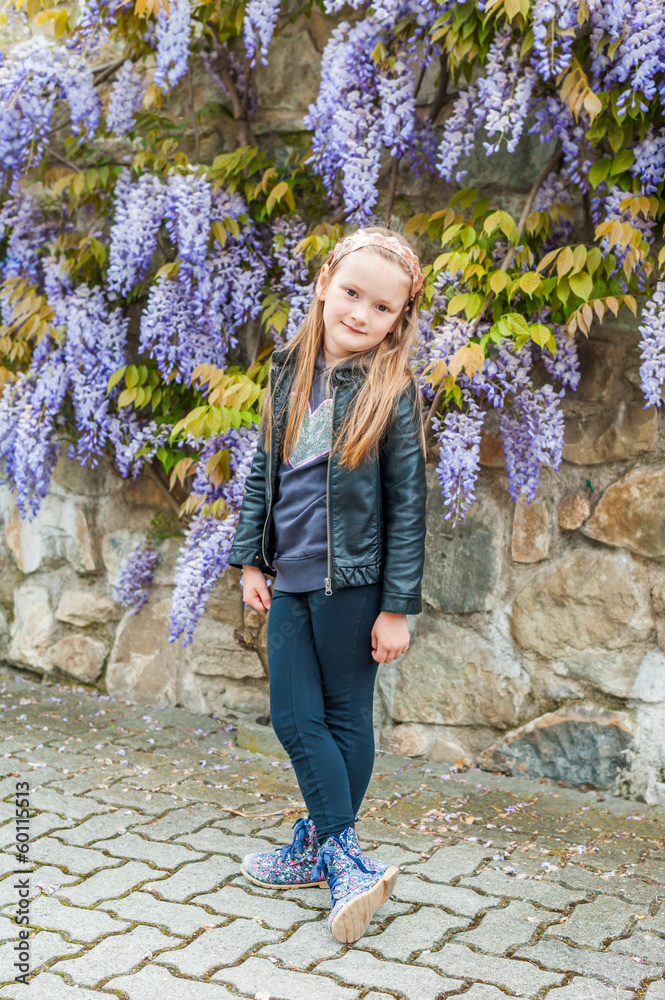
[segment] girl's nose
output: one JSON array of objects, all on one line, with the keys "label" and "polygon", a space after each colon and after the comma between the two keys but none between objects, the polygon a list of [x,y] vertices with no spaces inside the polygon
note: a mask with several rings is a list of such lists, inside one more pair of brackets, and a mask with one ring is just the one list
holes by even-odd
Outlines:
[{"label": "girl's nose", "polygon": [[352,311],[352,315],[351,317],[353,325],[359,328],[367,325],[367,308],[358,303],[356,303]]}]

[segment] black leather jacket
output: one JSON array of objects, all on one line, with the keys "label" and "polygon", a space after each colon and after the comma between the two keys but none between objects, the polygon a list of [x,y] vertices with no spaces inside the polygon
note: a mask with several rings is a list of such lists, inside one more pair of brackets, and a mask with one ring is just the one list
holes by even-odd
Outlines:
[{"label": "black leather jacket", "polygon": [[[381,611],[412,614],[421,613],[421,584],[424,562],[426,497],[427,491],[418,390],[414,381],[396,400],[393,419],[383,437],[378,458],[367,459],[352,471],[338,464],[338,452],[329,459],[327,477],[328,568],[327,579],[320,582],[328,594],[339,588],[382,582]],[[267,455],[262,432],[246,484],[239,521],[228,560],[231,566],[255,565],[265,573],[273,573],[274,538],[271,508],[275,499],[279,446],[285,418],[273,417],[270,450]],[[347,407],[362,384],[364,373],[351,367],[338,369],[333,375],[332,437],[339,431]],[[273,352],[268,391],[273,392],[273,414],[286,413],[284,405],[293,378],[293,360],[285,349]]]}]

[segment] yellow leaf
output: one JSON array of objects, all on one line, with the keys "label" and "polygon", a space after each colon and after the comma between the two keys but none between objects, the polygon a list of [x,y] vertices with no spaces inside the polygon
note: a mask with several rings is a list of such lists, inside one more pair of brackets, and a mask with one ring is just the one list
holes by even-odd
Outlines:
[{"label": "yellow leaf", "polygon": [[530,295],[540,286],[541,280],[539,275],[534,272],[527,272],[519,278],[519,287]]},{"label": "yellow leaf", "polygon": [[489,282],[491,290],[496,294],[499,294],[506,286],[509,280],[507,275],[505,272],[496,270],[491,276]]},{"label": "yellow leaf", "polygon": [[585,109],[588,113],[592,121],[602,112],[602,103],[595,93],[589,89],[587,89],[584,97],[583,104]]},{"label": "yellow leaf", "polygon": [[566,275],[573,265],[573,253],[570,247],[565,247],[559,255],[557,262],[557,272],[559,277]]}]

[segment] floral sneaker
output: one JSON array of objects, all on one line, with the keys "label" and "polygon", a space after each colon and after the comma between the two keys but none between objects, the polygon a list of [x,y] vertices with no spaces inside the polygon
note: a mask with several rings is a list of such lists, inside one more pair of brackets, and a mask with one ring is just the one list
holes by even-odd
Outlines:
[{"label": "floral sneaker", "polygon": [[360,847],[354,827],[350,826],[340,834],[340,841],[348,854],[362,863],[368,871],[378,873],[384,876],[384,883],[387,889],[386,900],[392,893],[400,871],[394,866],[389,866],[377,860],[368,858]]},{"label": "floral sneaker", "polygon": [[248,879],[258,885],[271,888],[298,888],[319,885],[323,887],[328,886],[325,877],[319,870],[315,876],[313,871],[319,847],[314,824],[309,818],[300,817],[294,825],[294,832],[291,844],[266,852],[249,854],[244,857],[240,869]]},{"label": "floral sneaker", "polygon": [[340,942],[353,942],[362,937],[375,911],[388,898],[390,882],[393,886],[398,870],[390,867],[382,874],[377,871],[370,871],[360,858],[350,854],[344,845],[349,836],[349,827],[338,837],[330,836],[319,851],[312,878],[324,872],[331,891],[331,910],[329,922],[333,937]]}]

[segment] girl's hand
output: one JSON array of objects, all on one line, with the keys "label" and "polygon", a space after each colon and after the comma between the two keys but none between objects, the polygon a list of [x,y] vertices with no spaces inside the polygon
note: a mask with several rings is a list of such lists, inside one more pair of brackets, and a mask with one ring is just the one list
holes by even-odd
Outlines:
[{"label": "girl's hand", "polygon": [[394,613],[381,612],[375,621],[372,631],[372,657],[379,663],[390,663],[406,652],[410,641],[406,615]]},{"label": "girl's hand", "polygon": [[271,603],[271,599],[270,595],[263,572],[255,566],[249,565],[243,565],[243,598],[244,602],[256,610],[262,612],[268,610]]}]

